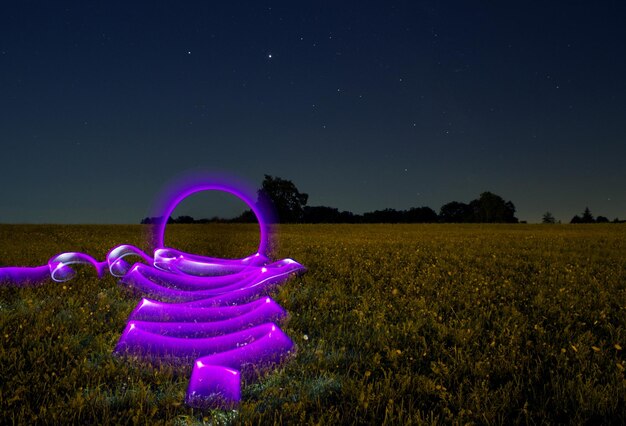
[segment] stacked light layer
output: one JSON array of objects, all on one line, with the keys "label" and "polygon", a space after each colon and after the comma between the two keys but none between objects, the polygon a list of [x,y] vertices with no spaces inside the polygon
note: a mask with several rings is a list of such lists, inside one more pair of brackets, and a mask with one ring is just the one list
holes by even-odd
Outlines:
[{"label": "stacked light layer", "polygon": [[[177,186],[162,207],[163,217],[168,217],[180,201],[195,192],[213,190],[229,192],[246,202],[257,216],[261,233],[259,249],[254,255],[240,259],[220,259],[185,253],[172,248],[164,247],[165,222],[158,224],[154,237],[156,248],[152,257],[135,246],[121,245],[111,249],[103,263],[84,253],[63,253],[50,259],[48,265],[37,267],[12,267],[0,268],[0,284],[9,284],[21,286],[38,284],[50,279],[61,282],[71,279],[76,274],[71,265],[81,264],[94,266],[100,278],[107,270],[113,275],[120,278],[120,284],[144,296],[132,313],[114,351],[118,354],[138,356],[155,362],[194,363],[186,398],[188,404],[197,407],[232,407],[240,401],[241,374],[257,373],[277,364],[293,351],[293,343],[277,324],[287,313],[267,295],[271,289],[306,269],[290,258],[272,262],[265,255],[269,234],[264,212],[248,193],[238,187],[221,182],[187,181]],[[139,258],[140,262],[128,262],[131,257]]]}]

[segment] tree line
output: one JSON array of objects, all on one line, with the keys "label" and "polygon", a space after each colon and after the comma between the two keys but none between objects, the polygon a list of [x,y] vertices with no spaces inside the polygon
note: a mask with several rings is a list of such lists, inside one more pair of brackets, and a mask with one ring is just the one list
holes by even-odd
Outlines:
[{"label": "tree line", "polygon": [[[594,217],[589,208],[590,207],[586,207],[582,214],[573,216],[569,223],[574,224],[608,223],[612,222],[606,217],[601,215]],[[547,224],[553,224],[557,223],[556,218],[549,211],[543,214],[542,223]],[[612,223],[626,223],[626,220],[621,220],[617,217],[613,219]],[[559,220],[558,223],[562,223]]]},{"label": "tree line", "polygon": [[[384,209],[358,214],[327,206],[308,206],[308,194],[300,192],[292,181],[269,175],[265,175],[262,186],[257,192],[258,197],[267,199],[273,205],[277,222],[282,223],[439,223],[517,223],[514,204],[491,192],[484,192],[476,199],[468,203],[453,201],[442,206],[439,213],[427,206],[411,208],[407,210]],[[256,222],[256,218],[251,210],[246,210],[240,215],[232,219],[226,219],[215,217],[208,219],[195,219],[189,216],[168,217],[168,224],[178,223],[183,224],[220,222],[241,223]],[[162,219],[158,217],[146,217],[140,223],[145,224],[159,223]]]},{"label": "tree line", "polygon": [[[518,219],[515,215],[516,208],[512,201],[505,201],[501,196],[487,191],[480,194],[478,198],[466,203],[453,200],[443,205],[438,212],[427,206],[416,207],[405,210],[386,209],[357,214],[327,206],[307,206],[309,195],[300,191],[292,181],[265,174],[261,187],[257,192],[258,199],[265,198],[273,205],[278,223],[519,223]],[[182,224],[219,222],[226,223],[252,223],[258,221],[251,210],[246,210],[240,215],[231,219],[215,217],[208,219],[195,219],[189,216],[168,217],[168,224],[178,223]],[[581,216],[575,215],[569,223],[609,223],[608,217],[600,216],[594,218],[587,207]],[[549,211],[543,215],[543,223],[558,223]],[[146,217],[140,223],[145,224],[159,223],[162,219],[157,217]],[[612,222],[624,222],[616,219]]]}]

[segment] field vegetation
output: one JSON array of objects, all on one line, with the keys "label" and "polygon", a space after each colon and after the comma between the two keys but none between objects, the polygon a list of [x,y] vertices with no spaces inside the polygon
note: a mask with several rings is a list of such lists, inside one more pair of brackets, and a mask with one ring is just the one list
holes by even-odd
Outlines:
[{"label": "field vegetation", "polygon": [[[422,225],[281,225],[273,252],[275,258],[292,257],[310,269],[303,277],[290,280],[272,296],[291,314],[282,327],[298,346],[297,355],[270,373],[243,385],[242,403],[237,411],[201,411],[187,407],[183,401],[191,368],[155,367],[111,354],[137,298],[120,287],[111,275],[99,280],[90,268],[79,268],[79,275],[67,283],[49,283],[35,288],[0,287],[0,424],[90,424],[113,423],[164,424],[278,423],[301,424],[373,424],[466,423],[485,424],[626,423],[626,225],[440,225]],[[144,247],[146,226],[0,225],[0,266],[39,265],[61,251],[82,251],[100,259],[116,244],[129,243]],[[167,245],[194,253],[237,258],[254,252],[258,241],[256,224],[208,224],[204,225],[173,225],[167,228]]]}]

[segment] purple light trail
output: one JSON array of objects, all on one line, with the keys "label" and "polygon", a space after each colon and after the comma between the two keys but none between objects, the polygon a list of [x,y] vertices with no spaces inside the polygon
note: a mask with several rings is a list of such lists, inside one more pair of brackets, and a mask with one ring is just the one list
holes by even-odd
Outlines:
[{"label": "purple light trail", "polygon": [[[23,286],[42,284],[50,279],[59,282],[67,281],[76,274],[71,265],[81,264],[94,266],[100,278],[107,271],[120,279],[120,284],[144,296],[132,313],[115,349],[115,354],[138,356],[154,362],[194,363],[186,398],[188,405],[201,408],[232,408],[239,403],[241,395],[241,374],[254,374],[271,368],[293,353],[294,343],[275,323],[285,318],[286,312],[268,296],[269,291],[294,276],[305,272],[305,268],[291,258],[271,262],[267,255],[270,238],[270,208],[260,200],[254,203],[254,194],[245,185],[214,176],[198,175],[180,181],[170,187],[157,207],[161,220],[152,236],[154,256],[150,256],[135,246],[121,245],[113,248],[102,263],[84,253],[62,253],[50,259],[47,266],[0,268],[0,284]],[[260,231],[259,247],[256,253],[242,259],[221,259],[186,253],[163,245],[166,220],[181,201],[190,195],[209,190],[228,192],[244,201],[256,215]],[[136,256],[140,261],[131,264],[127,259]]]}]

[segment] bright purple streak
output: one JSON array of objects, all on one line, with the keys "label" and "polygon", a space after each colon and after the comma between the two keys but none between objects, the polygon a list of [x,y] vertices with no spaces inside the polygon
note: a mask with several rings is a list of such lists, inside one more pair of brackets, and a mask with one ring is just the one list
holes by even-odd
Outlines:
[{"label": "bright purple streak", "polygon": [[265,334],[243,347],[202,357],[195,361],[186,398],[188,404],[196,407],[219,406],[227,407],[235,405],[237,400],[229,396],[240,396],[240,371],[253,373],[252,368],[262,371],[280,362],[292,352],[293,344],[289,337],[273,324],[264,324]]},{"label": "bright purple streak", "polygon": [[194,364],[187,393],[186,400],[187,404],[199,408],[212,408],[216,406],[224,408],[232,408],[241,397],[241,375],[240,370],[217,365],[210,362],[206,364],[198,359]]},{"label": "bright purple streak", "polygon": [[270,225],[273,221],[272,209],[268,202],[261,197],[257,198],[257,192],[251,187],[232,176],[227,176],[201,173],[199,174],[190,174],[171,184],[164,192],[159,202],[155,207],[153,216],[162,218],[155,228],[152,238],[154,243],[154,248],[158,249],[166,246],[164,237],[167,220],[180,202],[189,196],[202,191],[217,191],[229,193],[244,201],[257,218],[260,233],[258,253],[266,254],[270,241]]},{"label": "bright purple streak", "polygon": [[[207,277],[199,278],[190,276],[188,282],[180,279],[187,276],[179,275],[173,277],[171,273],[157,270],[142,264],[135,264],[127,274],[122,278],[121,282],[129,287],[137,290],[141,293],[163,300],[185,302],[203,299],[216,298],[216,304],[220,304],[220,296],[225,295],[229,296],[249,294],[243,298],[265,294],[272,286],[288,279],[290,275],[302,271],[302,266],[292,261],[294,263],[276,263],[261,267],[249,267],[239,280],[229,283],[225,278],[229,276]],[[175,288],[175,284],[168,283],[179,281],[179,287],[194,288],[194,290],[186,290]]]},{"label": "bright purple streak", "polygon": [[283,317],[285,314],[284,310],[270,297],[264,297],[250,303],[216,308],[217,307],[198,307],[188,303],[171,304],[147,299],[142,299],[135,310],[130,315],[129,320],[158,322],[169,321],[165,324],[172,322],[220,322],[235,319],[243,321],[253,320],[250,315],[271,315],[267,318],[278,317]]},{"label": "bright purple streak", "polygon": [[36,285],[48,281],[50,278],[50,267],[47,265],[44,266],[34,267],[10,267],[0,268],[0,285],[4,284],[15,283],[21,286]]},{"label": "bright purple streak", "polygon": [[259,253],[242,259],[223,259],[208,257],[185,253],[172,248],[162,248],[155,250],[154,265],[156,268],[174,273],[180,273],[195,276],[211,276],[232,274],[245,272],[251,266],[257,266],[264,265],[270,260]]},{"label": "bright purple streak", "polygon": [[[237,403],[232,397],[240,394],[239,383],[240,372],[244,366],[254,366],[257,371],[279,362],[293,350],[293,343],[273,322],[284,318],[285,311],[269,297],[259,297],[267,294],[269,289],[304,271],[301,265],[290,259],[263,265],[258,265],[258,255],[241,260],[244,268],[236,267],[236,261],[211,258],[204,263],[201,258],[176,252],[166,258],[172,260],[164,265],[162,261],[158,264],[168,270],[163,270],[139,263],[132,266],[120,283],[158,300],[142,299],[130,316],[128,324],[119,341],[115,351],[154,360],[167,360],[171,362],[189,362],[197,358],[188,388],[187,403],[194,406],[232,407]],[[215,276],[191,276],[180,271],[205,273],[212,267]],[[222,262],[229,275],[221,275]],[[181,303],[163,303],[164,299]],[[258,300],[243,304],[253,298]],[[112,264],[118,260],[111,258]]]},{"label": "bright purple streak", "polygon": [[278,329],[274,323],[267,323],[242,330],[218,336],[210,337],[192,338],[165,336],[144,330],[132,321],[130,321],[122,335],[115,350],[119,353],[128,353],[132,355],[141,355],[149,357],[167,357],[192,360],[200,356],[211,355],[245,346],[250,343],[258,340]]},{"label": "bright purple streak", "polygon": [[[48,265],[36,267],[14,267],[0,268],[0,283],[21,286],[40,284],[50,279],[61,283],[70,279],[76,274],[71,265],[92,265],[100,278],[106,270],[120,279],[122,285],[155,299],[143,298],[131,314],[127,325],[115,349],[116,353],[138,355],[157,361],[194,362],[186,399],[187,403],[196,407],[233,407],[240,401],[240,373],[260,371],[280,362],[293,351],[293,343],[275,323],[286,316],[285,311],[267,295],[270,290],[293,276],[304,273],[305,268],[294,260],[286,259],[271,263],[265,255],[269,239],[269,211],[261,202],[253,203],[253,194],[242,185],[238,186],[218,180],[210,183],[196,178],[173,187],[175,192],[165,197],[159,212],[165,212],[160,216],[166,219],[184,198],[199,191],[214,190],[229,192],[243,200],[257,216],[260,229],[260,239],[258,252],[243,259],[223,259],[201,256],[163,247],[165,220],[159,223],[153,239],[157,242],[153,258],[132,245],[121,245],[111,249],[103,263],[84,253],[63,253],[50,259]],[[144,263],[130,263],[126,259],[137,256]]]}]

